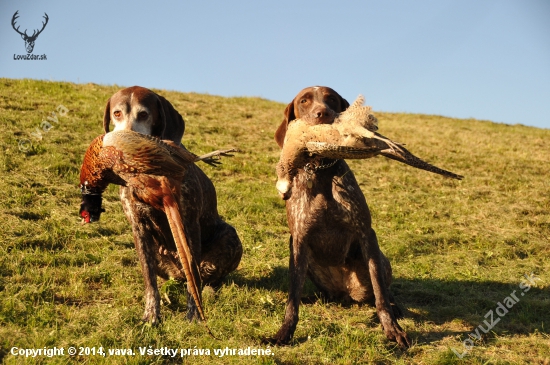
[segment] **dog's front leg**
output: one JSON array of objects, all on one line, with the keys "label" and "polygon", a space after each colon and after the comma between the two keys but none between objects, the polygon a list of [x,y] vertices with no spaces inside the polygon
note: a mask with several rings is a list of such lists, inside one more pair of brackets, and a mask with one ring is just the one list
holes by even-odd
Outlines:
[{"label": "dog's front leg", "polygon": [[156,266],[155,255],[152,250],[155,245],[153,238],[154,228],[150,225],[149,216],[144,209],[152,209],[148,207],[146,208],[140,203],[135,201],[129,188],[125,187],[121,187],[120,193],[123,209],[132,227],[134,242],[140,263],[145,286],[145,311],[142,320],[154,324],[160,322],[160,297],[157,284]]},{"label": "dog's front leg", "polygon": [[385,271],[382,262],[381,252],[378,243],[375,231],[370,229],[368,241],[362,245],[362,250],[366,261],[367,261],[374,294],[377,313],[385,334],[387,338],[398,343],[401,347],[406,348],[410,347],[411,343],[406,333],[402,330],[395,317],[391,304],[389,291],[385,281]]},{"label": "dog's front leg", "polygon": [[265,342],[276,345],[285,345],[289,343],[293,336],[299,319],[299,305],[308,267],[307,252],[307,248],[300,239],[294,240],[292,236],[290,238],[290,248],[289,271],[290,276],[289,295],[287,300],[284,320],[281,327],[275,336],[265,339]]},{"label": "dog's front leg", "polygon": [[150,322],[153,324],[157,324],[160,320],[160,297],[157,284],[157,278],[154,257],[154,253],[150,251],[153,242],[148,242],[148,239],[144,239],[144,235],[140,237],[135,237],[134,242],[141,266],[145,287],[145,309],[142,320],[146,322]]}]

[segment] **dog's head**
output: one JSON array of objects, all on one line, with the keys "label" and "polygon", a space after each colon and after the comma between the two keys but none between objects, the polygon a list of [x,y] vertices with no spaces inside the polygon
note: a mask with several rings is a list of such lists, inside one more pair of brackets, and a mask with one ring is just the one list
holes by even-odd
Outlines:
[{"label": "dog's head", "polygon": [[[349,103],[336,92],[332,88],[317,86],[306,88],[299,92],[295,98],[286,107],[284,113],[285,117],[275,133],[275,139],[279,146],[283,149],[287,135],[289,124],[294,120],[299,119],[308,125],[331,124],[334,120],[337,114],[342,112],[349,107]],[[287,200],[291,197],[292,193],[293,180],[297,172],[296,168],[291,168],[280,161],[277,167],[278,180],[276,186],[279,193],[282,199]],[[289,132],[288,138],[293,138]],[[295,138],[297,134],[292,134]]]},{"label": "dog's head", "polygon": [[281,124],[278,128],[275,134],[275,140],[282,149],[287,129],[290,122],[296,119],[305,118],[313,124],[329,124],[333,122],[336,114],[342,112],[349,107],[349,103],[330,87],[316,86],[314,87],[308,87],[299,92],[293,100],[286,107],[284,113],[284,118]]},{"label": "dog's head", "polygon": [[144,134],[155,136],[164,139],[171,140],[179,146],[184,132],[185,126],[183,118],[165,98],[148,89],[138,86],[133,86],[119,91],[110,98],[107,103],[104,114],[104,129],[105,133],[109,132],[111,121],[114,126],[114,130],[130,130]]}]

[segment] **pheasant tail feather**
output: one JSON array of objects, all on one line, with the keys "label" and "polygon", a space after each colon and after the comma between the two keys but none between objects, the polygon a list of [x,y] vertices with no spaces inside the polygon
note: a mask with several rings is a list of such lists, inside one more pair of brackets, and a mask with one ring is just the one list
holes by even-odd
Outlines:
[{"label": "pheasant tail feather", "polygon": [[[190,250],[183,226],[179,208],[179,203],[170,189],[166,189],[167,191],[164,197],[164,208],[176,245],[177,250],[184,272],[187,282],[188,289],[194,300],[197,306],[201,320],[205,321],[205,317],[200,296],[200,289],[197,284],[193,271],[193,267],[196,263]],[[194,271],[198,273],[198,270]]]}]

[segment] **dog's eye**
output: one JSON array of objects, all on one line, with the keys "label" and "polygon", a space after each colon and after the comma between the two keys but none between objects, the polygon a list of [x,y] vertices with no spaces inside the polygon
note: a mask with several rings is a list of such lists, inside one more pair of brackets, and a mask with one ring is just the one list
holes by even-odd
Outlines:
[{"label": "dog's eye", "polygon": [[138,118],[140,119],[144,119],[148,117],[148,113],[144,111],[142,111],[138,113]]},{"label": "dog's eye", "polygon": [[121,111],[114,111],[113,115],[114,115],[115,118],[120,118],[122,114]]},{"label": "dog's eye", "polygon": [[305,103],[308,101],[306,100],[308,99],[304,98],[300,100],[300,103]]},{"label": "dog's eye", "polygon": [[338,105],[339,105],[337,100],[334,96],[330,96],[326,98],[326,102],[331,108],[338,107]]}]

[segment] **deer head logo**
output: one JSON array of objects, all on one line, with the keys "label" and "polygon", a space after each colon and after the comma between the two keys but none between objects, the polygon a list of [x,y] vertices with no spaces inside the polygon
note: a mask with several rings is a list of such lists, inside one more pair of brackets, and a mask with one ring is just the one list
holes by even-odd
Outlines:
[{"label": "deer head logo", "polygon": [[42,29],[38,30],[34,30],[33,34],[31,36],[27,35],[27,29],[22,33],[19,29],[18,25],[16,29],[16,20],[19,16],[18,15],[18,11],[16,11],[12,18],[12,26],[15,31],[20,34],[23,39],[25,43],[26,50],[28,54],[32,53],[33,49],[34,49],[35,41],[38,36],[44,29],[47,24],[49,19],[47,14],[45,12],[45,22],[43,22]]}]

